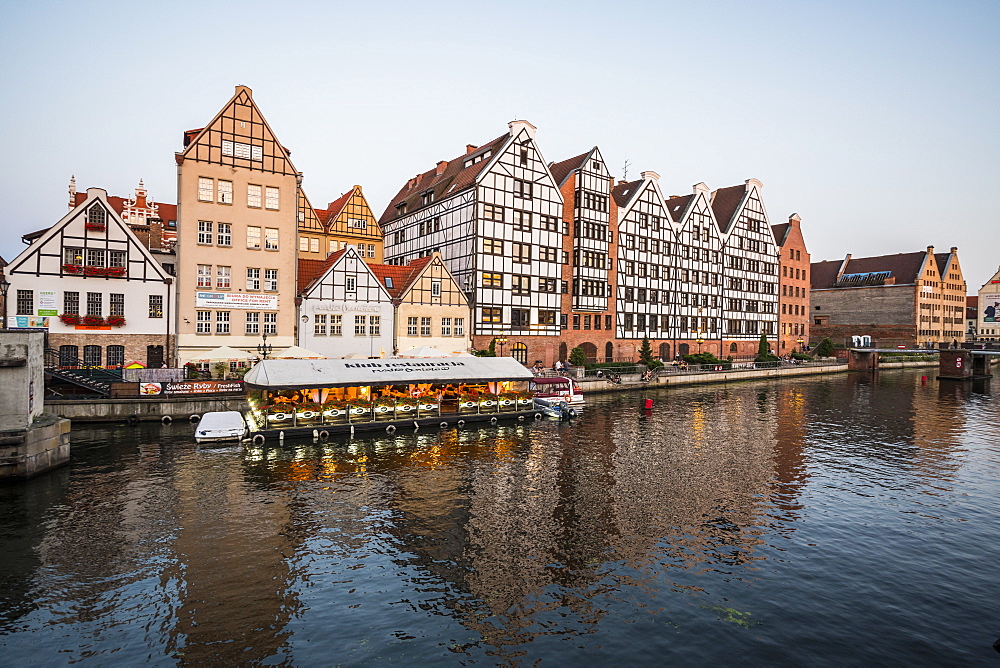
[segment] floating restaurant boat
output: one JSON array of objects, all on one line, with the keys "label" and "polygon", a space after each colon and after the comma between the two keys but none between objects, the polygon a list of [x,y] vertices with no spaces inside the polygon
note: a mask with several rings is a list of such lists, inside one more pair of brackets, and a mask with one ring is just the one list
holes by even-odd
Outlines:
[{"label": "floating restaurant boat", "polygon": [[356,360],[340,359],[270,359],[259,362],[244,377],[250,407],[245,417],[250,434],[256,440],[260,437],[347,433],[381,430],[392,434],[399,428],[460,426],[474,422],[494,423],[503,419],[536,419],[542,417],[527,387],[533,373],[512,358],[463,358],[381,359]]}]

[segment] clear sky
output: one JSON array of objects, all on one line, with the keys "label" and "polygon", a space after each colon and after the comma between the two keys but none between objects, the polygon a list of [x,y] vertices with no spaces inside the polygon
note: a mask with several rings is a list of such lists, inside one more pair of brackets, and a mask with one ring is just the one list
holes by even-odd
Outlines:
[{"label": "clear sky", "polygon": [[184,130],[204,126],[242,83],[253,88],[255,99],[300,171],[313,205],[324,206],[356,183],[362,185],[378,217],[405,179],[505,132],[509,119],[527,119],[538,127],[537,141],[547,161],[559,161],[598,145],[620,179],[626,159],[631,179],[644,170],[658,171],[665,194],[684,194],[702,180],[713,189],[759,178],[772,224],[798,212],[813,260],[957,247],[972,294],[1000,266],[1000,227],[994,198],[1000,189],[1000,2],[990,1],[688,2],[253,2],[66,2],[6,0],[0,6],[0,139],[9,156],[0,165],[0,254],[9,260],[21,250],[20,234],[51,225],[66,212],[68,178],[75,173],[79,188],[102,186],[113,195],[128,196],[141,176],[154,199],[175,202],[176,176],[174,158]]}]

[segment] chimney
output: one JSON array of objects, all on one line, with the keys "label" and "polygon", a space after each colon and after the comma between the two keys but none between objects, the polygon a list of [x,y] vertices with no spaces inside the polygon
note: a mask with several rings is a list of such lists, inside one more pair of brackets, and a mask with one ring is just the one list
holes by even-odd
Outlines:
[{"label": "chimney", "polygon": [[794,227],[800,227],[801,217],[796,213],[794,213],[789,216],[789,223]]},{"label": "chimney", "polygon": [[470,144],[466,144],[466,155],[470,154],[478,149],[478,146]]},{"label": "chimney", "polygon": [[513,137],[518,135],[523,129],[528,134],[529,138],[534,139],[536,131],[536,127],[526,120],[516,120],[508,123],[510,130],[510,135]]},{"label": "chimney", "polygon": [[643,171],[640,176],[644,179],[649,179],[658,182],[660,178],[660,175],[654,171]]},{"label": "chimney", "polygon": [[448,161],[444,160],[437,162],[436,169],[436,175],[441,175],[446,169],[448,165]]},{"label": "chimney", "polygon": [[237,95],[242,91],[246,92],[248,96],[252,98],[252,90],[248,87],[244,85],[238,85],[234,88]]},{"label": "chimney", "polygon": [[958,248],[956,247],[951,247],[949,251],[953,254],[957,253]]},{"label": "chimney", "polygon": [[926,250],[927,254],[933,254],[934,252],[934,246],[932,245],[928,245]]},{"label": "chimney", "polygon": [[164,245],[162,237],[163,227],[162,221],[150,218],[152,219],[148,219],[149,229],[148,248],[157,250],[162,249]]},{"label": "chimney", "polygon": [[751,186],[756,186],[759,191],[763,186],[762,182],[754,178],[746,179],[745,183],[748,187]]},{"label": "chimney", "polygon": [[709,187],[703,182],[694,185],[692,190],[696,193],[709,193],[710,191]]}]

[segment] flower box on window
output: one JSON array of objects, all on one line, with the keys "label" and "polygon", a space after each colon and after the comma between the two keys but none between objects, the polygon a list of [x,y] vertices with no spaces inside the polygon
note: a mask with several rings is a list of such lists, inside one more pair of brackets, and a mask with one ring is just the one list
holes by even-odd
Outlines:
[{"label": "flower box on window", "polygon": [[120,327],[125,326],[126,322],[125,318],[121,316],[112,315],[105,318],[105,324],[106,324],[112,327]]},{"label": "flower box on window", "polygon": [[85,229],[88,231],[96,231],[98,232],[105,231],[106,227],[106,224],[102,222],[85,222]]},{"label": "flower box on window", "polygon": [[82,274],[84,271],[84,266],[75,264],[63,264],[62,268],[65,273],[74,274]]},{"label": "flower box on window", "polygon": [[80,324],[87,326],[104,326],[106,323],[103,317],[99,316],[87,315],[82,317]]},{"label": "flower box on window", "polygon": [[73,326],[80,324],[81,320],[81,316],[78,314],[60,314],[59,319],[64,325]]}]

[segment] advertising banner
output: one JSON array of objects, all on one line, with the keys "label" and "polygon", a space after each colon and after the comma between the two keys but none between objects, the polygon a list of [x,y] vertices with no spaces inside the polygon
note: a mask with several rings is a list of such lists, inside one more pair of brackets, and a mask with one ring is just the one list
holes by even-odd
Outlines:
[{"label": "advertising banner", "polygon": [[29,316],[15,316],[10,319],[10,327],[15,328],[49,328],[49,317]]},{"label": "advertising banner", "polygon": [[143,396],[173,396],[207,394],[243,394],[244,386],[242,381],[205,380],[207,381],[152,382],[143,382],[138,384],[138,393]]},{"label": "advertising banner", "polygon": [[263,294],[196,292],[196,307],[204,307],[238,309],[257,310],[278,310],[278,296]]},{"label": "advertising banner", "polygon": [[37,316],[58,316],[58,308],[56,295],[56,291],[38,291],[38,303],[36,313]]},{"label": "advertising banner", "polygon": [[984,294],[981,298],[980,304],[983,314],[983,322],[990,323],[998,322],[997,317],[997,311],[1000,310],[1000,294]]}]

